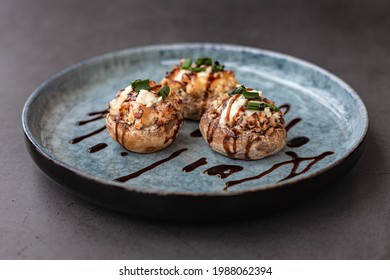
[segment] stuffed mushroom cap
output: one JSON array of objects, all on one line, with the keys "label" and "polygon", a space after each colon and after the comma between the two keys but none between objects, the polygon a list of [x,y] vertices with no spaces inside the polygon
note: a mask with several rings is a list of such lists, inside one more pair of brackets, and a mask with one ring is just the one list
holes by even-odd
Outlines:
[{"label": "stuffed mushroom cap", "polygon": [[232,158],[251,160],[257,160],[276,153],[284,147],[286,142],[286,132],[284,125],[283,112],[278,109],[273,102],[263,97],[261,92],[257,91],[238,85],[237,88],[229,92],[231,97],[220,103],[215,102],[205,113],[200,120],[200,130],[204,138],[213,150]]},{"label": "stuffed mushroom cap", "polygon": [[210,58],[199,58],[193,62],[191,59],[181,59],[179,65],[175,65],[172,69],[161,82],[161,84],[169,86],[172,90],[177,92],[182,99],[184,104],[184,117],[187,119],[199,120],[204,112],[209,108],[214,100],[221,101],[229,97],[229,96],[225,93],[235,87],[237,83],[233,71],[229,70],[225,70],[223,65],[220,65],[217,61],[213,62]]},{"label": "stuffed mushroom cap", "polygon": [[119,91],[114,99],[109,104],[109,110],[106,119],[106,127],[111,137],[129,151],[140,153],[150,153],[163,149],[172,143],[175,139],[183,123],[183,105],[181,100],[175,92],[170,91],[169,87],[157,84],[153,81],[147,79],[145,80],[137,80],[131,83],[131,85]]}]

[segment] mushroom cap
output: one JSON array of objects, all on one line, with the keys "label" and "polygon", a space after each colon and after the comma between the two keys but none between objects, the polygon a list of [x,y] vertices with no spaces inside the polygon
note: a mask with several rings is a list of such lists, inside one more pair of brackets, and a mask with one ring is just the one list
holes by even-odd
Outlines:
[{"label": "mushroom cap", "polygon": [[186,119],[199,120],[203,114],[211,105],[214,100],[218,100],[221,101],[229,97],[226,92],[236,87],[237,83],[233,71],[229,70],[225,70],[217,72],[212,72],[212,67],[210,66],[205,67],[207,71],[201,72],[192,72],[189,70],[185,70],[181,69],[182,60],[180,65],[175,65],[172,69],[161,82],[162,85],[168,85],[173,90],[177,92],[182,99],[184,104],[184,116]]},{"label": "mushroom cap", "polygon": [[[183,123],[183,105],[181,100],[175,92],[171,91],[164,101],[157,93],[161,86],[156,84],[154,81],[150,81],[151,89],[148,90],[149,94],[141,91],[136,93],[131,86],[118,92],[116,97],[110,102],[109,111],[106,117],[106,127],[111,137],[129,151],[140,153],[149,153],[161,150],[170,145],[175,139]],[[148,99],[141,99],[141,94],[148,94]]]},{"label": "mushroom cap", "polygon": [[199,127],[203,137],[212,149],[217,152],[232,158],[251,160],[257,160],[276,153],[285,146],[287,134],[284,125],[283,113],[279,112],[275,113],[268,117],[264,112],[256,111],[249,114],[245,112],[245,108],[235,114],[235,118],[228,121],[221,121],[221,118],[226,117],[222,112],[230,106],[231,106],[233,99],[240,95],[236,95],[224,101],[220,104],[216,104],[204,113],[200,121]]}]

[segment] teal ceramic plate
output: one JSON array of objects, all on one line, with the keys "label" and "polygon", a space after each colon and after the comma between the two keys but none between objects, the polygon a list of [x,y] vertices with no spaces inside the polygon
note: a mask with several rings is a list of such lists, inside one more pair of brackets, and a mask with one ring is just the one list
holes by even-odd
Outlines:
[{"label": "teal ceramic plate", "polygon": [[[314,65],[289,56],[253,48],[216,44],[176,44],[143,47],[114,52],[87,60],[65,70],[46,81],[27,100],[23,113],[23,127],[31,155],[43,171],[69,190],[93,202],[118,210],[145,216],[189,220],[225,219],[231,217],[238,217],[279,208],[279,204],[293,201],[347,171],[358,159],[363,150],[363,144],[368,126],[368,117],[364,104],[354,90],[332,74]],[[310,140],[299,147],[286,147],[276,155],[257,161],[233,160],[212,151],[202,137],[192,137],[191,133],[198,128],[198,122],[186,121],[175,142],[165,150],[150,154],[129,153],[123,157],[125,150],[111,138],[104,129],[105,119],[90,113],[104,110],[117,91],[127,86],[131,80],[148,77],[158,82],[179,58],[208,56],[218,60],[234,71],[239,82],[263,91],[263,94],[285,110],[289,109],[285,116],[286,124],[290,124],[288,134],[288,141],[301,136]],[[124,183],[115,182],[114,179],[140,170],[184,148],[188,149],[174,158]],[[238,165],[244,169],[223,179],[205,174],[205,170],[218,165]],[[204,157],[208,163],[190,172],[183,172],[182,168]],[[70,140],[94,132],[98,133],[75,143],[70,145]],[[100,143],[101,150],[88,154],[88,149]],[[238,184],[233,183],[245,178],[258,177]],[[75,123],[96,118],[80,126]],[[294,154],[301,160],[292,161]]]}]

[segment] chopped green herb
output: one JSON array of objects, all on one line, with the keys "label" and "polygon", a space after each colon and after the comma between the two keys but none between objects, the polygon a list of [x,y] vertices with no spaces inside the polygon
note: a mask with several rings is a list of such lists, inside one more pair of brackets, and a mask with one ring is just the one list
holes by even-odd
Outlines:
[{"label": "chopped green herb", "polygon": [[216,63],[212,65],[212,72],[219,72],[224,70],[224,65],[217,64],[217,61]]},{"label": "chopped green herb", "polygon": [[262,104],[253,102],[248,102],[246,106],[246,110],[256,110],[260,111],[260,110],[264,110],[264,107],[261,109],[260,106]]},{"label": "chopped green herb", "polygon": [[142,89],[146,90],[150,89],[149,83],[149,79],[145,79],[141,80],[142,79],[139,79],[132,81],[130,84],[134,90],[134,91],[138,92]]},{"label": "chopped green herb", "polygon": [[276,112],[280,111],[279,110],[279,108],[273,105],[266,103],[260,103],[252,102],[248,102],[247,106],[246,104],[246,109],[249,110],[255,110],[262,111],[266,108],[264,107],[268,107],[272,110]]},{"label": "chopped green herb", "polygon": [[230,96],[234,96],[233,95],[241,93],[246,89],[245,86],[242,85],[237,87],[236,88],[229,91],[228,92],[227,94]]},{"label": "chopped green herb", "polygon": [[257,99],[260,99],[259,92],[250,91],[246,91],[246,90],[242,93],[243,95],[246,99],[254,100]]},{"label": "chopped green herb", "polygon": [[206,68],[202,67],[193,67],[189,69],[193,72],[202,72],[206,71]]},{"label": "chopped green herb", "polygon": [[204,58],[200,57],[201,58],[197,58],[195,62],[195,63],[197,66],[204,65],[212,65],[212,59],[207,57]]},{"label": "chopped green herb", "polygon": [[184,63],[183,63],[181,68],[183,69],[187,69],[186,70],[190,68],[192,64],[192,59],[188,58],[186,59],[185,59]]},{"label": "chopped green herb", "polygon": [[168,96],[170,92],[170,88],[168,86],[164,85],[163,88],[162,86],[158,92],[159,95],[161,96],[163,100],[165,100],[167,96]]},{"label": "chopped green herb", "polygon": [[279,110],[279,108],[273,105],[267,103],[263,103],[264,106],[267,107],[268,107],[272,110],[276,112],[280,111]]}]

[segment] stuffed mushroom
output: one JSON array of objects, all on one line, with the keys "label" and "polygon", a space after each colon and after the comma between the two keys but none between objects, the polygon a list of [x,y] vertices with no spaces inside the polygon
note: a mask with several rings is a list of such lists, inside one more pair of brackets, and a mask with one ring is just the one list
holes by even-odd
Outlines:
[{"label": "stuffed mushroom", "polygon": [[161,84],[169,86],[174,91],[178,92],[179,96],[182,98],[184,106],[184,117],[187,119],[199,120],[204,112],[209,108],[214,100],[221,101],[229,97],[226,92],[234,88],[237,83],[233,71],[229,70],[225,70],[223,65],[220,65],[218,61],[213,62],[211,58],[198,58],[193,63],[192,59],[182,59],[179,65],[175,65],[172,69],[161,82]]},{"label": "stuffed mushroom", "polygon": [[111,137],[129,151],[140,153],[150,153],[163,149],[172,143],[175,139],[183,123],[183,103],[177,94],[171,91],[169,87],[160,85],[148,79],[134,81],[127,87],[119,91],[116,96],[109,104],[109,110],[106,119],[106,127]]},{"label": "stuffed mushroom", "polygon": [[220,104],[216,102],[205,112],[200,121],[200,130],[204,138],[212,149],[231,158],[253,160],[260,159],[273,154],[277,152],[283,148],[286,142],[286,132],[284,125],[283,112],[278,109],[273,102],[263,97],[261,91],[257,91],[238,84],[236,88],[228,92],[229,98],[225,100]]}]

